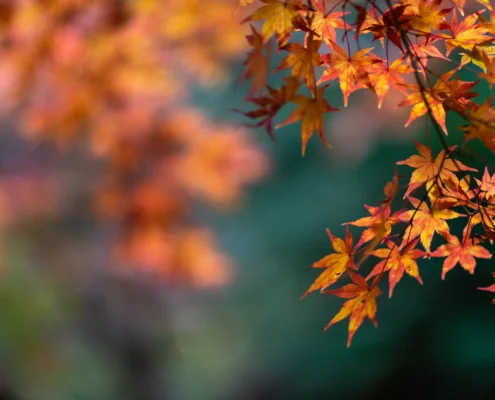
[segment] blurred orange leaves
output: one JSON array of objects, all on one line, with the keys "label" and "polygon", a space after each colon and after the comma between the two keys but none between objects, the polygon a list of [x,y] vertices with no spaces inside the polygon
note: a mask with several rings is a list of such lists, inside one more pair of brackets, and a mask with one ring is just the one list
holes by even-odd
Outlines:
[{"label": "blurred orange leaves", "polygon": [[246,29],[235,15],[236,1],[212,0],[207,5],[201,0],[145,0],[133,2],[114,0],[52,0],[36,1],[24,0],[16,2],[2,2],[0,9],[0,88],[2,95],[0,106],[4,112],[15,113],[23,131],[36,140],[48,139],[62,146],[68,146],[81,135],[89,140],[93,154],[104,161],[105,167],[95,195],[97,213],[103,218],[117,222],[121,229],[117,253],[121,262],[154,271],[163,277],[199,286],[224,285],[231,277],[230,262],[217,247],[214,236],[207,227],[200,227],[191,212],[195,200],[203,200],[221,208],[229,207],[239,199],[245,186],[262,178],[267,169],[267,160],[245,133],[237,127],[212,122],[199,110],[188,107],[188,96],[194,84],[213,86],[226,78],[229,61],[246,51],[245,39]]}]

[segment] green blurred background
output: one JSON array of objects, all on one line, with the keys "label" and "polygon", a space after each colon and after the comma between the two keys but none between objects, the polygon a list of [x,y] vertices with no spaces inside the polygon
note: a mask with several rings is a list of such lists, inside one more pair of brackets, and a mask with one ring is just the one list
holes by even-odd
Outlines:
[{"label": "green blurred background", "polygon": [[[331,228],[336,235],[345,234],[341,224],[365,216],[364,204],[375,204],[382,199],[384,184],[391,179],[395,163],[416,152],[410,134],[425,125],[419,121],[409,128],[408,140],[389,140],[394,136],[406,135],[406,130],[395,125],[379,124],[380,135],[369,144],[371,152],[352,159],[337,146],[330,151],[314,136],[303,159],[300,154],[299,124],[287,126],[278,133],[279,143],[274,145],[262,131],[251,132],[272,160],[272,174],[249,192],[238,210],[225,215],[197,206],[197,217],[214,227],[223,248],[236,262],[234,283],[219,290],[203,291],[166,288],[145,279],[124,279],[99,271],[82,247],[76,260],[60,252],[60,242],[73,245],[82,237],[92,246],[100,246],[98,232],[89,222],[88,189],[69,198],[61,216],[33,221],[10,229],[4,234],[5,259],[0,281],[0,385],[5,399],[53,400],[76,399],[178,399],[182,400],[345,399],[474,399],[495,398],[495,310],[490,295],[475,289],[490,284],[491,261],[479,260],[475,277],[456,266],[443,283],[440,278],[441,260],[419,260],[424,287],[405,275],[389,301],[384,294],[378,298],[377,330],[367,320],[356,334],[351,347],[346,349],[347,322],[338,323],[323,335],[322,329],[342,306],[342,299],[314,293],[302,301],[298,300],[318,274],[305,268],[332,250],[324,228]],[[213,118],[241,123],[245,121],[229,109],[245,107],[243,86],[235,91],[233,83],[216,91],[196,92],[195,104],[206,109]],[[31,148],[9,135],[2,139],[3,160],[11,160],[6,154],[20,154],[16,158],[59,170],[67,164],[75,168],[84,157],[75,150],[53,165],[53,150],[43,147]],[[327,117],[328,127],[345,131],[353,127],[331,123],[338,113]],[[332,86],[330,104],[341,104],[341,94]],[[77,270],[95,269],[93,275],[82,282]],[[359,99],[369,96],[363,93],[352,94],[348,112]],[[366,123],[373,124],[380,114],[373,108]],[[4,161],[4,168],[19,168],[20,162]],[[461,136],[449,135],[450,143],[460,142]],[[417,132],[418,139],[425,141],[425,132]],[[240,75],[240,66],[235,66],[233,76]],[[450,118],[452,130],[460,122]],[[400,172],[408,177],[407,167]]]}]

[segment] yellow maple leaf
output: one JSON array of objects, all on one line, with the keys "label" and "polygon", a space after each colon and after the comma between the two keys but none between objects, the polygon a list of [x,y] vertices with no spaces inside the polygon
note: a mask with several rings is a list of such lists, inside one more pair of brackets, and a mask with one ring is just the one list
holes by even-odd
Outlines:
[{"label": "yellow maple leaf", "polygon": [[[426,184],[426,189],[430,190],[430,184],[434,184],[438,176],[442,182],[454,177],[454,172],[463,171],[477,171],[474,169],[466,166],[457,160],[455,161],[450,158],[444,149],[438,154],[436,158],[432,157],[431,149],[416,141],[415,142],[419,155],[414,155],[403,161],[396,162],[399,165],[407,165],[415,169],[411,176],[407,191],[404,196],[404,198],[408,197],[410,193],[424,184]],[[453,151],[455,146],[449,148],[449,151]]]},{"label": "yellow maple leaf", "polygon": [[301,120],[302,122],[301,130],[302,142],[302,155],[304,156],[307,143],[315,130],[327,146],[331,147],[324,136],[323,125],[323,114],[330,111],[337,111],[339,110],[330,106],[324,96],[324,92],[328,85],[325,85],[317,89],[314,98],[299,94],[295,96],[291,101],[297,105],[296,109],[292,112],[286,120],[278,125],[277,128]]},{"label": "yellow maple leaf", "polygon": [[470,50],[475,45],[491,39],[491,37],[487,35],[488,29],[476,24],[479,18],[478,14],[474,13],[462,19],[461,23],[458,23],[457,14],[454,12],[450,25],[451,35],[441,34],[438,36],[445,39],[444,41],[447,50],[446,55],[448,56],[451,52],[453,50],[459,47]]},{"label": "yellow maple leaf", "polygon": [[397,59],[392,64],[388,65],[382,62],[379,62],[371,66],[369,70],[369,78],[379,99],[378,104],[378,108],[381,108],[385,96],[389,91],[391,86],[404,93],[405,91],[405,80],[404,75],[413,71],[412,67],[402,64],[402,59]]},{"label": "yellow maple leaf", "polygon": [[312,0],[312,4],[315,10],[312,14],[311,25],[311,30],[317,34],[321,39],[327,43],[332,42],[336,42],[336,33],[335,29],[345,29],[344,21],[342,17],[349,12],[326,12],[325,0]]},{"label": "yellow maple leaf", "polygon": [[273,34],[277,34],[277,39],[281,40],[293,31],[294,27],[293,26],[292,20],[299,15],[298,12],[301,8],[301,6],[295,2],[290,1],[270,0],[261,0],[265,5],[256,10],[253,14],[244,20],[243,22],[264,20],[264,23],[261,29],[261,35],[266,42]]},{"label": "yellow maple leaf", "polygon": [[460,128],[465,131],[466,140],[470,140],[476,138],[480,140],[491,150],[495,153],[495,110],[491,105],[491,98],[488,98],[479,108],[471,110],[468,117],[471,124]]},{"label": "yellow maple leaf", "polygon": [[478,76],[487,80],[491,89],[495,83],[495,57],[491,57],[491,58],[483,51],[481,51],[481,55],[484,67],[484,73],[480,73]]},{"label": "yellow maple leaf", "polygon": [[318,50],[322,42],[319,40],[314,40],[311,33],[306,41],[306,46],[296,42],[287,44],[281,48],[291,53],[281,61],[281,63],[274,72],[284,69],[292,67],[292,75],[303,78],[305,83],[310,90],[313,91],[315,83],[315,74],[314,67],[321,65],[320,57]]},{"label": "yellow maple leaf", "polygon": [[328,255],[313,264],[310,268],[324,268],[324,270],[301,298],[301,299],[305,297],[310,293],[316,290],[324,290],[341,278],[348,268],[355,268],[354,260],[353,239],[348,227],[347,226],[345,241],[339,238],[335,237],[329,229],[326,229],[335,252]]},{"label": "yellow maple leaf", "polygon": [[441,246],[431,254],[432,256],[439,257],[446,257],[443,264],[442,273],[442,280],[445,279],[446,273],[455,267],[459,262],[460,266],[471,274],[474,274],[476,263],[475,257],[489,259],[493,256],[488,250],[478,244],[480,240],[464,236],[461,243],[455,235],[446,234],[445,237],[448,243]]},{"label": "yellow maple leaf", "polygon": [[344,97],[344,106],[346,107],[348,103],[348,98],[351,93],[367,86],[372,87],[367,70],[369,66],[381,61],[377,58],[366,55],[374,48],[367,48],[358,51],[351,56],[347,54],[346,50],[335,43],[331,45],[333,52],[322,56],[322,61],[327,67],[317,84],[339,78],[340,87]]},{"label": "yellow maple leaf", "polygon": [[471,51],[462,51],[461,66],[463,66],[471,62],[472,63],[479,67],[486,73],[486,68],[485,63],[483,59],[483,53],[487,55],[489,59],[492,59],[495,54],[495,46],[490,46],[474,45]]},{"label": "yellow maple leaf", "polygon": [[404,211],[397,218],[403,222],[411,222],[405,232],[404,237],[410,240],[414,239],[419,236],[422,244],[426,251],[430,253],[431,244],[435,232],[446,234],[450,232],[449,227],[446,220],[458,218],[462,215],[452,210],[451,207],[455,204],[450,200],[438,199],[432,203],[431,210],[428,206],[425,201],[421,201],[409,196],[409,200],[415,209]]},{"label": "yellow maple leaf", "polygon": [[376,301],[376,297],[382,293],[377,286],[370,288],[363,277],[349,270],[349,275],[354,283],[343,286],[340,289],[324,291],[325,294],[332,294],[342,298],[347,298],[351,300],[346,301],[341,309],[327,325],[324,330],[325,331],[332,325],[350,316],[348,331],[347,347],[349,347],[355,333],[359,328],[367,316],[371,320],[375,327],[377,326],[376,317],[377,306]]},{"label": "yellow maple leaf", "polygon": [[422,280],[419,274],[419,269],[415,260],[420,257],[423,256],[424,252],[416,248],[419,238],[401,246],[400,247],[396,245],[391,241],[387,241],[388,248],[381,248],[376,250],[371,253],[375,256],[383,259],[373,269],[367,277],[367,280],[374,276],[378,276],[385,272],[389,272],[389,297],[391,297],[395,286],[401,279],[404,273],[404,272],[418,280],[419,284],[423,284]]}]

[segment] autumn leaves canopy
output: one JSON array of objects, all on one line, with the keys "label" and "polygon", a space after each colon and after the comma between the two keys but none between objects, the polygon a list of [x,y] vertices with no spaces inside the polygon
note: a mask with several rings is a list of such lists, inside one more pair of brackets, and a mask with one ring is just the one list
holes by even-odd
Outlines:
[{"label": "autumn leaves canopy", "polygon": [[[348,299],[327,326],[349,317],[348,346],[355,332],[367,317],[376,325],[376,297],[381,293],[378,284],[388,274],[390,297],[405,273],[423,284],[420,273],[422,260],[434,257],[443,257],[442,278],[457,265],[473,274],[478,260],[493,257],[486,245],[495,239],[495,176],[489,173],[487,164],[483,175],[461,160],[471,140],[478,139],[495,153],[495,113],[491,98],[479,100],[477,89],[484,82],[491,88],[495,83],[495,10],[489,0],[478,0],[467,3],[463,0],[438,0],[334,1],[262,0],[240,2],[246,15],[244,21],[252,26],[248,39],[251,49],[244,63],[246,69],[241,78],[251,82],[248,99],[256,108],[243,114],[254,121],[251,125],[265,128],[272,137],[276,128],[301,120],[302,154],[314,131],[326,142],[322,121],[325,113],[338,110],[337,104],[328,104],[325,95],[329,85],[339,86],[343,98],[343,106],[348,107],[351,93],[366,88],[377,96],[379,109],[390,90],[396,90],[404,96],[396,107],[412,107],[405,127],[421,117],[431,120],[427,127],[444,149],[434,156],[430,147],[416,142],[418,153],[398,163],[410,176],[408,184],[397,172],[385,188],[385,199],[376,206],[365,206],[369,215],[348,224],[344,240],[327,231],[334,251],[311,266],[321,272],[303,297],[315,291]],[[464,142],[447,145],[447,117],[455,113],[463,119]],[[290,69],[290,76],[285,75],[279,87],[266,86],[266,78],[270,72],[282,73]],[[293,109],[287,120],[274,124],[280,110],[291,103]],[[275,51],[286,53],[279,65],[271,71],[270,60]],[[457,234],[450,223],[454,220],[462,220],[463,230]],[[362,229],[359,239],[354,240],[349,224]],[[444,242],[432,249],[435,237]],[[402,205],[396,210],[392,207],[400,200],[403,196]],[[482,290],[495,291],[495,284]],[[346,282],[339,288],[332,288],[340,282]],[[402,197],[396,194],[406,187]]]},{"label": "autumn leaves canopy", "polygon": [[[272,121],[283,106],[289,103],[296,103],[296,109],[284,124],[301,120],[302,149],[304,154],[307,143],[315,130],[323,140],[323,113],[338,110],[329,105],[323,97],[325,88],[332,82],[338,83],[343,95],[343,106],[347,107],[350,94],[360,89],[368,88],[377,95],[379,109],[391,87],[403,93],[406,98],[396,106],[412,106],[406,125],[429,112],[447,135],[446,114],[451,109],[470,121],[474,119],[482,123],[470,127],[468,138],[477,138],[485,142],[492,142],[483,128],[485,122],[493,120],[493,108],[487,107],[477,116],[480,107],[470,99],[478,96],[472,89],[484,78],[492,86],[495,82],[495,48],[492,44],[495,31],[495,10],[488,16],[491,6],[488,1],[478,0],[479,6],[476,12],[465,16],[464,1],[455,0],[449,7],[440,0],[412,0],[390,1],[386,9],[371,0],[364,1],[362,5],[349,1],[332,2],[323,0],[299,1],[262,0],[257,2],[240,2],[259,6],[243,21],[247,23],[262,21],[260,32],[251,24],[252,34],[247,37],[252,48],[243,64],[247,67],[241,79],[252,79],[249,100],[260,108],[244,114],[250,118],[261,119],[254,126],[263,126],[273,135]],[[294,79],[286,79],[280,89],[286,96],[269,97],[263,94],[265,88],[270,92],[276,90],[265,86],[274,43],[278,50],[289,53],[273,72],[289,69]],[[445,60],[450,70],[440,76],[429,68],[430,59]],[[472,75],[479,80],[464,82],[455,77],[459,70],[473,71],[472,64],[480,70]],[[361,42],[376,42],[377,47],[360,48]],[[453,51],[462,56],[461,63],[453,64]],[[297,93],[303,83],[311,97]],[[305,32],[305,38],[299,42],[295,32]],[[405,83],[412,80],[417,83]]]}]

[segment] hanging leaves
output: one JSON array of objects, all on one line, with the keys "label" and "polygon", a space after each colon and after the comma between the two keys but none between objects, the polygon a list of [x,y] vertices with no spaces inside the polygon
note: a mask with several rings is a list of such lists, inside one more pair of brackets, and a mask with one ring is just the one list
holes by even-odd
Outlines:
[{"label": "hanging leaves", "polygon": [[376,303],[376,297],[382,293],[377,286],[369,288],[367,283],[359,274],[349,271],[349,275],[353,283],[344,286],[339,289],[323,291],[326,294],[332,294],[342,298],[346,298],[351,299],[344,303],[343,307],[327,325],[325,331],[332,325],[348,317],[349,317],[349,323],[347,345],[349,347],[355,333],[361,325],[366,317],[371,320],[375,327],[377,326],[376,317],[377,306]]},{"label": "hanging leaves", "polygon": [[[348,107],[350,94],[365,88],[376,95],[378,108],[382,107],[387,94],[393,89],[404,97],[397,101],[397,107],[411,107],[406,128],[414,121],[427,123],[428,145],[416,142],[417,153],[396,164],[412,168],[404,180],[397,172],[385,188],[385,198],[376,205],[365,205],[368,215],[347,224],[345,242],[329,233],[335,252],[314,263],[311,268],[323,270],[303,297],[317,291],[349,299],[327,327],[345,318],[350,317],[348,344],[366,316],[375,321],[377,288],[383,277],[388,276],[390,296],[405,272],[422,283],[419,271],[421,260],[433,257],[444,258],[441,278],[457,264],[473,274],[478,259],[491,259],[491,251],[488,247],[495,239],[495,172],[490,161],[480,159],[485,167],[482,177],[472,163],[473,153],[469,148],[471,141],[478,140],[495,154],[495,111],[491,98],[479,101],[478,84],[486,83],[491,89],[495,83],[495,9],[489,0],[477,0],[468,10],[465,0],[453,0],[446,4],[443,0],[394,0],[379,4],[373,1],[329,3],[323,0],[312,0],[307,2],[263,0],[261,8],[256,9],[248,20],[260,20],[267,37],[276,33],[279,49],[289,53],[275,71],[280,73],[290,68],[292,77],[303,83],[285,103],[261,96],[262,108],[245,114],[253,119],[262,116],[270,123],[261,122],[271,134],[273,114],[267,110],[279,110],[279,104],[296,103],[296,108],[278,128],[301,119],[301,132],[304,154],[307,142],[314,131],[324,139],[323,114],[336,110],[327,103],[324,96],[330,97],[329,85],[342,93],[344,107]],[[457,127],[465,135],[449,135],[456,120],[464,123]],[[338,289],[331,289],[336,283],[348,278],[353,282]],[[464,223],[462,233],[455,232],[453,220]],[[357,243],[352,240],[351,229],[361,229]],[[432,136],[441,146],[439,151],[432,152]],[[495,291],[493,284],[480,290]],[[434,250],[435,240],[445,241]],[[366,282],[362,268],[369,268]],[[268,93],[275,94],[275,89],[267,87]],[[399,196],[405,200],[398,206]],[[375,48],[366,44],[374,41]]]},{"label": "hanging leaves", "polygon": [[325,138],[323,128],[323,114],[324,114],[330,111],[337,111],[339,110],[330,106],[324,96],[324,92],[327,86],[321,86],[317,91],[314,97],[310,97],[299,94],[295,96],[290,100],[298,106],[296,108],[285,121],[278,125],[277,128],[281,126],[293,123],[297,121],[301,120],[302,154],[304,156],[307,143],[315,130],[327,146],[331,146],[330,145]]}]

